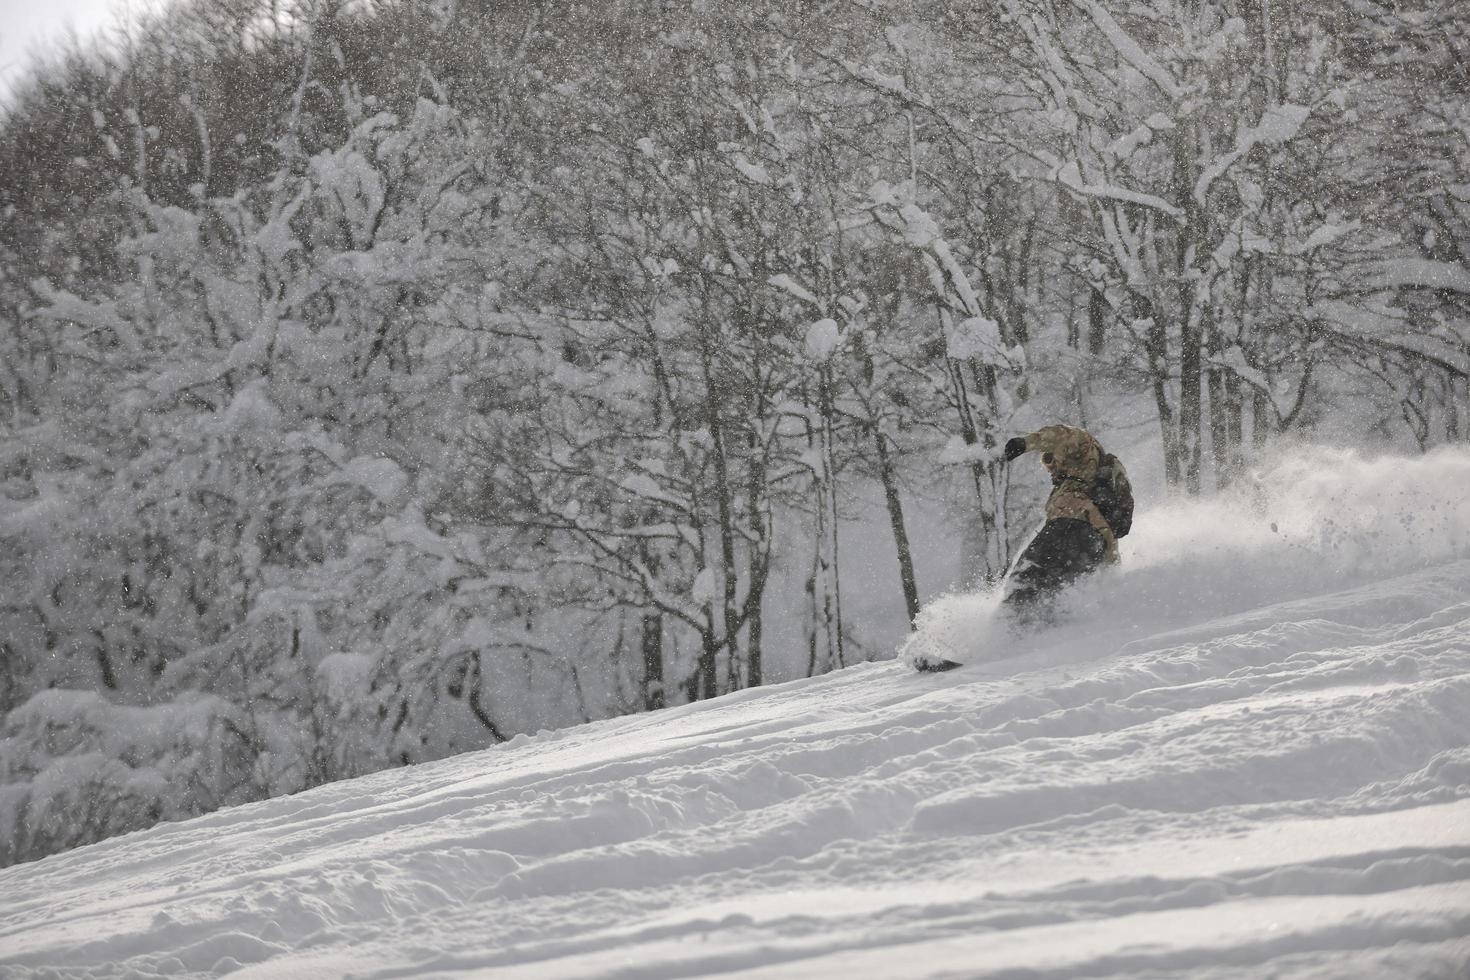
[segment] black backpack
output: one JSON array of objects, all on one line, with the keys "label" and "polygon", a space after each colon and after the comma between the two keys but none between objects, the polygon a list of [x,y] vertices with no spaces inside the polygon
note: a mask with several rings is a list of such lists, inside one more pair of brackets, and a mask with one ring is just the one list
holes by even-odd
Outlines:
[{"label": "black backpack", "polygon": [[1092,488],[1091,499],[1112,530],[1115,538],[1120,539],[1129,533],[1133,517],[1134,501],[1126,471],[1122,463],[1110,453],[1104,453]]}]

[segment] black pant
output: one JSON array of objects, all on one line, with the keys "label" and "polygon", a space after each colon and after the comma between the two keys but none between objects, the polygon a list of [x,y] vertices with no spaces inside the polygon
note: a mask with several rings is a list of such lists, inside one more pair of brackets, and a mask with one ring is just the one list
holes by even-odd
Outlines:
[{"label": "black pant", "polygon": [[1003,604],[1020,625],[1044,625],[1052,622],[1056,597],[1066,587],[1082,576],[1093,571],[1102,563],[1106,550],[1106,543],[1102,535],[1088,522],[1076,519],[1054,519],[1047,522],[1018,559],[1005,584]]}]

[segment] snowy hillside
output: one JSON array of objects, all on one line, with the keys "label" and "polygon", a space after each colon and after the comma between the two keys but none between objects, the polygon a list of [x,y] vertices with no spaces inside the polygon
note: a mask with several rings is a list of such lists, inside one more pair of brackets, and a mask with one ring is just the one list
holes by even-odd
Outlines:
[{"label": "snowy hillside", "polygon": [[984,598],[954,597],[930,608],[921,638],[973,661],[948,675],[919,675],[888,661],[660,712],[593,724],[151,829],[0,871],[0,975],[19,978],[88,976],[391,977],[959,976],[1470,977],[1470,570],[1463,453],[1410,462],[1314,456],[1265,478],[1251,507],[1221,501],[1153,512],[1132,539],[1129,569],[1081,597],[1073,625],[997,649]]}]

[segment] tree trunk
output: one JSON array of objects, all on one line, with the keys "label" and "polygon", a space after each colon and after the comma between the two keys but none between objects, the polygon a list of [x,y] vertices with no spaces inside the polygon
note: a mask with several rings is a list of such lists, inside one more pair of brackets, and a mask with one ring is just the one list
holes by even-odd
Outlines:
[{"label": "tree trunk", "polygon": [[641,648],[643,671],[643,693],[644,709],[649,711],[661,709],[667,704],[664,686],[663,641],[663,618],[661,613],[651,612],[643,614],[641,625]]},{"label": "tree trunk", "polygon": [[1170,375],[1167,354],[1167,330],[1155,310],[1152,301],[1146,296],[1135,294],[1134,299],[1141,318],[1151,321],[1144,345],[1151,378],[1151,383],[1160,427],[1166,483],[1171,487],[1179,485],[1181,477],[1177,431],[1174,424],[1174,413],[1169,400]]},{"label": "tree trunk", "polygon": [[747,616],[747,674],[746,683],[748,687],[757,687],[763,683],[762,649],[763,635],[763,616],[760,601],[757,597]]},{"label": "tree trunk", "polygon": [[[982,491],[981,497],[985,502],[984,513],[988,519],[987,580],[993,582],[1002,577],[1009,565],[1010,545],[1007,533],[1000,470],[1001,465],[991,453],[987,462],[972,464]],[[997,392],[999,385],[996,368],[989,364],[978,364],[972,358],[969,362],[975,387],[984,398],[990,421],[996,419],[1001,412]],[[984,447],[992,451],[999,443],[990,430],[984,440]],[[1018,388],[1018,397],[1024,397]]]},{"label": "tree trunk", "polygon": [[886,437],[876,423],[872,423],[871,427],[892,531],[896,546],[900,578],[909,625],[912,629],[919,611],[918,593],[912,555],[908,538],[896,474],[887,445]]},{"label": "tree trunk", "polygon": [[506,741],[507,738],[485,709],[482,699],[483,669],[480,652],[476,651],[471,656],[469,667],[470,675],[467,679],[468,705],[476,719],[486,728],[497,743]]},{"label": "tree trunk", "polygon": [[747,594],[743,611],[747,624],[746,661],[747,673],[746,686],[754,687],[763,684],[763,617],[762,602],[769,564],[769,530],[763,516],[764,480],[764,464],[752,454],[748,487],[748,504],[753,533],[759,538],[759,543],[750,547],[747,560]]},{"label": "tree trunk", "polygon": [[1183,482],[1188,493],[1196,495],[1201,491],[1201,454],[1200,437],[1202,422],[1202,349],[1200,333],[1197,323],[1186,310],[1182,326],[1179,433],[1177,450],[1183,470]]},{"label": "tree trunk", "polygon": [[[970,466],[981,530],[981,538],[977,547],[967,548],[962,560],[965,579],[990,582],[996,572],[989,558],[989,545],[996,532],[996,516],[990,507],[985,488],[989,479],[981,462],[972,462]],[[962,439],[968,447],[979,443],[978,428],[975,423],[968,390],[958,361],[950,358],[946,361],[955,396]],[[943,326],[945,314],[941,312],[941,322]]]},{"label": "tree trunk", "polygon": [[[753,541],[747,544],[746,569],[747,590],[742,612],[747,625],[746,646],[746,686],[753,687],[763,684],[763,597],[770,565],[772,523],[770,519],[768,477],[769,447],[760,440],[763,430],[756,420],[766,420],[768,413],[767,389],[761,376],[761,365],[770,359],[762,341],[754,352],[755,380],[751,387],[752,400],[747,409],[751,421],[745,442],[746,460],[746,511]],[[751,334],[759,338],[761,330],[752,327]]]},{"label": "tree trunk", "polygon": [[1241,388],[1241,379],[1232,371],[1226,373],[1224,380],[1227,410],[1227,437],[1230,448],[1228,463],[1228,471],[1232,480],[1240,473],[1244,465],[1243,450],[1243,425],[1244,409]]},{"label": "tree trunk", "polygon": [[[720,646],[715,634],[713,624],[700,629],[701,649],[696,677],[697,677],[698,700],[708,699],[718,695],[717,657]],[[709,620],[713,618],[713,610],[707,606]]]},{"label": "tree trunk", "polygon": [[1093,287],[1089,291],[1088,308],[1088,352],[1095,357],[1101,355],[1105,346],[1106,328],[1108,308],[1103,290]]},{"label": "tree trunk", "polygon": [[1066,317],[1067,331],[1066,346],[1073,350],[1080,350],[1082,346],[1082,330],[1078,320],[1076,294],[1075,290],[1069,290],[1067,300],[1067,313]]},{"label": "tree trunk", "polygon": [[836,464],[832,422],[835,414],[830,367],[823,367],[822,374],[821,403],[825,478],[823,487],[830,516],[830,561],[828,565],[828,583],[825,600],[829,640],[837,668],[846,666],[841,596],[839,519],[836,474]]},{"label": "tree trunk", "polygon": [[1278,421],[1277,413],[1268,396],[1259,389],[1255,389],[1253,395],[1253,413],[1252,440],[1253,446],[1259,449],[1265,445],[1270,432],[1276,428]]},{"label": "tree trunk", "polygon": [[1448,443],[1460,442],[1465,436],[1465,421],[1463,417],[1466,407],[1467,378],[1460,375],[1451,375],[1445,381],[1445,438]]},{"label": "tree trunk", "polygon": [[1192,275],[1191,257],[1202,247],[1203,219],[1194,199],[1195,163],[1198,141],[1194,123],[1178,125],[1174,140],[1174,192],[1176,200],[1183,205],[1183,219],[1176,232],[1176,264],[1178,313],[1180,320],[1180,389],[1178,450],[1183,468],[1183,480],[1188,493],[1195,496],[1201,491],[1202,371],[1203,343],[1200,300],[1197,296],[1200,280]]},{"label": "tree trunk", "polygon": [[819,618],[818,604],[816,599],[820,550],[820,543],[818,548],[814,550],[812,568],[804,586],[807,598],[808,609],[806,638],[808,657],[806,676],[810,677],[817,675],[818,651],[817,637]]},{"label": "tree trunk", "polygon": [[734,539],[735,535],[733,506],[729,474],[725,428],[714,375],[713,354],[708,325],[701,323],[700,348],[704,388],[704,422],[710,434],[714,472],[722,583],[721,605],[723,640],[729,655],[728,673],[732,689],[737,686],[739,677],[736,633],[739,619],[736,609],[737,572]]},{"label": "tree trunk", "polygon": [[1227,423],[1223,371],[1218,368],[1212,367],[1207,370],[1206,379],[1209,408],[1209,428],[1211,440],[1211,460],[1215,475],[1215,489],[1224,489],[1231,481],[1230,466],[1230,447]]},{"label": "tree trunk", "polygon": [[95,652],[95,657],[98,667],[102,685],[109,690],[115,690],[119,687],[116,675],[106,649],[106,641],[101,631],[93,631],[97,641],[97,646]]},{"label": "tree trunk", "polygon": [[[1208,389],[1209,411],[1209,426],[1211,438],[1211,454],[1217,489],[1223,489],[1231,482],[1231,446],[1228,419],[1228,397],[1225,386],[1225,370],[1213,365],[1208,368],[1206,377]],[[1223,342],[1218,326],[1211,317],[1206,330],[1210,354],[1217,360],[1223,352]]]}]

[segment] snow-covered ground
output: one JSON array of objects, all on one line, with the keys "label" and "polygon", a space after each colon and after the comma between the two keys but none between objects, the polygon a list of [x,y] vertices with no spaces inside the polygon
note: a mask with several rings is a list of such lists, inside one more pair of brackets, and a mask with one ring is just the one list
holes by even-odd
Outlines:
[{"label": "snow-covered ground", "polygon": [[1068,627],[1015,641],[990,627],[990,599],[960,595],[931,605],[920,641],[970,661],[947,675],[918,675],[887,661],[674,709],[515,740],[497,748],[163,826],[0,871],[0,976],[400,977],[954,976],[1439,977],[1470,977],[1470,503],[1470,455],[1445,453],[1417,462],[1306,454],[1265,476],[1241,497],[1141,514],[1126,570],[1086,590]]}]

